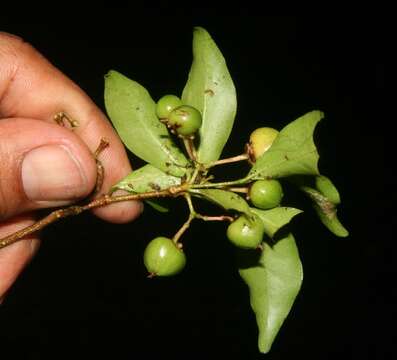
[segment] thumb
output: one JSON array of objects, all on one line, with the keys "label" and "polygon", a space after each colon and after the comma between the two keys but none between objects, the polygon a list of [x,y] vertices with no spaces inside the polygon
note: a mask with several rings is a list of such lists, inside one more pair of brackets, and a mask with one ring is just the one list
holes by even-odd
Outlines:
[{"label": "thumb", "polygon": [[96,166],[94,158],[86,146],[73,132],[58,125],[34,119],[16,118],[0,119],[0,220],[8,218],[35,209],[65,205],[85,196],[91,192],[95,184],[96,178]]}]

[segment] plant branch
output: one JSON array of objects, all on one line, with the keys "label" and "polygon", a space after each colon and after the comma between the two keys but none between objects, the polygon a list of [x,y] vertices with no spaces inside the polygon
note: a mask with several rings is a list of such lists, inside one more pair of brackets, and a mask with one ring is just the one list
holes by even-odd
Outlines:
[{"label": "plant branch", "polygon": [[125,201],[151,199],[149,198],[170,197],[174,197],[179,196],[186,192],[187,188],[186,184],[178,186],[172,187],[164,190],[148,192],[139,194],[133,194],[114,196],[105,195],[97,199],[96,199],[85,205],[75,205],[65,208],[56,210],[52,212],[44,218],[29,226],[5,237],[0,240],[0,249],[1,249],[18,241],[27,236],[32,234],[57,221],[63,218],[80,214],[84,211],[99,207],[105,206],[114,203]]},{"label": "plant branch", "polygon": [[192,176],[189,181],[189,184],[194,184],[194,182],[195,182],[200,171],[200,168],[197,166],[196,166],[192,175]]},{"label": "plant branch", "polygon": [[232,186],[237,185],[242,185],[248,183],[250,179],[247,176],[246,178],[238,179],[238,180],[223,182],[217,183],[213,183],[195,184],[191,185],[189,190],[210,188],[223,188]]},{"label": "plant branch", "polygon": [[191,197],[189,193],[185,193],[184,196],[188,204],[189,209],[190,213],[191,214],[196,215],[195,209],[194,209]]}]

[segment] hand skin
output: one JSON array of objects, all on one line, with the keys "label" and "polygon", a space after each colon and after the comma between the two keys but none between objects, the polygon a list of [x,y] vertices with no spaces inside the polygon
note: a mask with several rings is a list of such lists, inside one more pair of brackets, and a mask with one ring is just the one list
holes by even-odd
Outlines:
[{"label": "hand skin", "polygon": [[[110,144],[99,156],[105,170],[105,177],[100,193],[106,193],[110,186],[129,173],[131,169],[124,147],[105,116],[81,89],[52,65],[30,45],[14,35],[0,32],[0,239],[33,223],[35,218],[35,210],[70,204],[90,194],[94,188],[96,180],[96,164],[92,155],[99,144],[101,138],[106,138]],[[10,246],[0,250],[0,304],[8,290],[38,249],[40,241],[37,235],[33,235]],[[124,223],[134,220],[143,211],[142,203],[134,201],[114,204],[93,210],[98,217],[114,223]],[[63,111],[79,122],[79,126],[73,130],[58,125],[53,121],[54,114]]]}]

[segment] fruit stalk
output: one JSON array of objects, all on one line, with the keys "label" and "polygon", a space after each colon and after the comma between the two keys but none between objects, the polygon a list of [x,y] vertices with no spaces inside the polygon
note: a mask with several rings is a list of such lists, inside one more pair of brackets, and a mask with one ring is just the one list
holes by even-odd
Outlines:
[{"label": "fruit stalk", "polygon": [[223,159],[215,161],[206,165],[206,167],[207,169],[215,166],[220,165],[242,161],[248,160],[249,159],[249,155],[245,153],[232,157]]}]

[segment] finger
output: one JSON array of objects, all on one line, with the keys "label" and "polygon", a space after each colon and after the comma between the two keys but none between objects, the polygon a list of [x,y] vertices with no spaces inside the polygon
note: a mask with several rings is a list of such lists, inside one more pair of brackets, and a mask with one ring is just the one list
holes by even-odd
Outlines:
[{"label": "finger", "polygon": [[[20,39],[3,33],[0,36],[0,61],[2,65],[0,69],[0,115],[7,117],[25,117],[53,121],[53,116],[60,111],[64,111],[73,118],[78,120],[79,126],[75,131],[84,141],[93,153],[102,137],[106,138],[111,145],[101,153],[100,158],[105,170],[105,175],[101,192],[106,193],[112,185],[132,171],[123,145],[104,115],[81,89],[46,60],[32,47]],[[136,217],[142,211],[141,202],[129,202],[116,204],[95,210],[96,214],[109,221],[120,222],[128,221]]]},{"label": "finger", "polygon": [[35,209],[65,205],[87,196],[95,186],[96,178],[96,164],[89,150],[80,138],[65,128],[45,122],[32,119],[13,118],[0,120],[0,220],[8,218]]},{"label": "finger", "polygon": [[[0,250],[0,304],[4,297],[5,294],[25,267],[31,260],[34,255],[37,251],[40,243],[38,237],[34,235],[32,235],[7,247]],[[29,215],[21,215],[23,216],[16,217],[9,221],[2,222],[0,226],[0,239],[23,228],[30,225],[34,222],[33,217]]]}]

